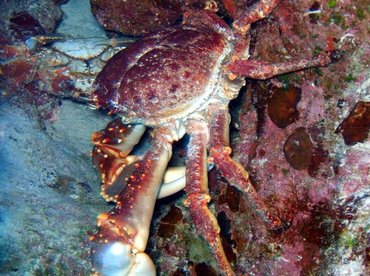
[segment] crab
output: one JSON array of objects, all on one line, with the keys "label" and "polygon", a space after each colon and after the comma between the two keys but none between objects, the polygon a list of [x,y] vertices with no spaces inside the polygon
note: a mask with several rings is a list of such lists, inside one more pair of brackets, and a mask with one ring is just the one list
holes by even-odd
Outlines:
[{"label": "crab", "polygon": [[[94,146],[92,153],[93,160],[101,175],[103,196],[109,201],[116,202],[115,208],[98,216],[99,231],[91,237],[93,265],[98,273],[104,275],[155,275],[155,267],[149,256],[145,253],[154,206],[158,197],[168,196],[184,188],[186,195],[185,204],[188,208],[198,234],[207,241],[214,255],[221,273],[225,275],[235,275],[225,255],[219,234],[220,230],[215,217],[207,206],[211,199],[208,190],[207,178],[208,168],[213,165],[229,183],[242,191],[253,209],[270,230],[281,230],[289,226],[289,222],[282,221],[277,215],[270,211],[258,195],[246,171],[239,163],[232,159],[229,141],[229,129],[230,117],[228,109],[229,102],[237,97],[240,90],[245,84],[245,78],[264,80],[278,75],[311,67],[326,66],[331,62],[330,53],[326,52],[311,58],[273,64],[258,60],[248,60],[250,38],[248,33],[251,24],[267,16],[278,4],[279,0],[262,0],[246,8],[234,21],[231,27],[210,10],[186,11],[181,25],[169,27],[145,36],[117,54],[109,60],[94,82],[92,97],[94,105],[119,116],[103,130],[93,134],[92,139]],[[172,154],[172,144],[185,136],[189,136],[185,171],[179,172],[184,181],[163,180],[165,175],[170,174],[167,167]],[[138,144],[147,128],[150,129],[149,141],[150,147],[143,156],[136,155],[134,148]]]}]

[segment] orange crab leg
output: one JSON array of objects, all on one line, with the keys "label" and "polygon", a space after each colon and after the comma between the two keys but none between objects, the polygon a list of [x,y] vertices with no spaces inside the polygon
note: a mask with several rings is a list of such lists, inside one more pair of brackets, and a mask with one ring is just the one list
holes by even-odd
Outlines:
[{"label": "orange crab leg", "polygon": [[208,192],[208,180],[207,175],[208,171],[207,160],[208,127],[206,123],[194,120],[190,120],[187,126],[187,132],[190,136],[190,139],[188,147],[188,159],[186,165],[186,185],[185,190],[187,197],[184,204],[189,208],[192,217],[197,231],[209,244],[220,268],[226,275],[235,275],[228,261],[224,252],[219,234],[220,230],[218,223],[215,217],[208,208],[207,205],[210,200],[210,196]]},{"label": "orange crab leg", "polygon": [[210,107],[211,124],[210,151],[211,160],[224,178],[232,185],[244,193],[252,207],[261,218],[267,225],[269,229],[276,230],[286,226],[277,216],[271,214],[264,202],[261,199],[250,181],[248,172],[244,169],[242,165],[235,161],[230,157],[231,151],[229,144],[229,130],[230,116],[227,109],[224,107],[220,107],[215,105]]},{"label": "orange crab leg", "polygon": [[[153,136],[151,142],[151,147],[144,156],[142,161],[136,164],[136,169],[128,181],[127,185],[117,199],[117,204],[110,212],[99,214],[98,221],[99,231],[91,238],[94,242],[93,251],[93,258],[96,269],[104,275],[115,272],[125,275],[126,272],[134,273],[137,260],[134,258],[144,259],[144,267],[149,266],[151,273],[142,275],[152,275],[153,270],[150,259],[144,253],[149,235],[149,230],[153,212],[159,189],[170,158],[172,153],[172,138],[168,130],[164,128],[160,128],[153,131]],[[113,264],[110,255],[112,251],[125,252],[125,254],[116,254],[117,259]],[[116,264],[122,262],[121,267]]]}]

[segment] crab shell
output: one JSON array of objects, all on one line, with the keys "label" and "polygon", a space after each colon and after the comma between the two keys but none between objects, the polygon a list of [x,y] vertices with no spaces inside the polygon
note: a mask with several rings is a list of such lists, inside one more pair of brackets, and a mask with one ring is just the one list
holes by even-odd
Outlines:
[{"label": "crab shell", "polygon": [[210,99],[227,103],[231,99],[235,97],[244,83],[243,79],[230,80],[221,67],[233,58],[229,54],[241,53],[237,57],[248,58],[248,45],[246,39],[242,39],[243,43],[239,43],[241,38],[234,34],[226,23],[212,13],[203,11],[186,14],[182,26],[173,27],[153,33],[134,43],[110,59],[97,78],[93,87],[93,99],[98,106],[109,110],[113,113],[119,113],[125,123],[142,123],[146,125],[153,126],[175,119],[185,119],[194,112],[203,110],[208,106]]}]

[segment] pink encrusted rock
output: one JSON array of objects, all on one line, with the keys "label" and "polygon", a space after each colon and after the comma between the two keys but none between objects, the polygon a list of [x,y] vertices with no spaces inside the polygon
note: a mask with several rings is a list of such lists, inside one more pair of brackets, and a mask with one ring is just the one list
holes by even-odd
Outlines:
[{"label": "pink encrusted rock", "polygon": [[[222,226],[221,236],[227,236],[226,242],[237,255],[236,261],[232,263],[237,273],[243,274],[250,273],[270,275],[279,274],[301,275],[310,273],[323,274],[353,273],[349,265],[357,260],[357,273],[365,273],[369,268],[368,250],[362,247],[367,243],[362,226],[337,228],[336,223],[352,222],[366,216],[361,200],[365,198],[369,180],[368,150],[366,141],[351,146],[345,144],[341,135],[334,134],[334,130],[348,117],[357,102],[364,101],[363,85],[368,79],[366,65],[369,55],[366,8],[362,2],[336,1],[335,8],[328,7],[328,2],[287,1],[281,3],[273,16],[252,26],[252,32],[257,41],[252,42],[252,57],[273,61],[288,60],[293,56],[303,56],[326,48],[328,40],[336,42],[335,46],[346,51],[344,58],[327,69],[313,70],[273,79],[272,84],[282,87],[286,85],[298,85],[302,90],[301,100],[296,107],[300,117],[282,130],[271,120],[266,107],[267,100],[255,111],[256,101],[249,91],[236,101],[234,114],[242,114],[233,120],[233,155],[250,171],[253,184],[274,209],[281,210],[281,217],[292,220],[292,226],[283,236],[270,233],[250,210],[248,204],[238,192],[227,189],[225,183],[216,176],[210,182],[213,208],[220,214],[217,218]],[[182,204],[184,199],[181,195],[158,203],[153,233],[148,250],[162,271],[179,275],[192,271],[204,261],[212,265],[212,257],[207,248],[190,225],[191,218]],[[31,237],[36,228],[42,238],[39,255],[21,255],[21,259],[34,261],[43,265],[43,269],[59,269],[56,265],[42,258],[50,253],[50,247],[65,256],[65,248],[58,249],[58,245],[51,246],[45,239],[51,233],[56,233],[55,223],[50,223],[50,217],[37,217],[36,224],[28,223],[31,235],[24,228],[18,233],[8,231],[9,237],[17,243],[34,246],[34,241],[25,244],[24,237]],[[303,126],[315,148],[312,154],[325,159],[314,166],[297,171],[286,160],[283,153],[283,145],[294,132]],[[25,149],[20,143],[28,135],[14,135],[14,130],[39,131],[38,126],[26,129],[23,121],[28,115],[15,116],[12,109],[7,108],[5,122],[14,122],[5,133],[6,143],[13,143],[17,149]],[[169,208],[162,208],[170,202],[181,208],[184,222],[176,224],[173,237],[163,237],[157,231],[162,217],[168,212]],[[76,126],[76,120],[82,113],[75,112],[75,116],[60,122],[65,127]],[[26,268],[7,264],[4,268],[5,273],[24,272]],[[333,192],[338,190],[345,203],[333,213],[336,197]],[[0,54],[7,59],[16,57],[19,52],[7,47]],[[56,185],[53,181],[43,190],[41,203],[49,204],[48,199],[54,199],[44,190]],[[90,273],[80,267],[76,269],[71,263],[75,260],[72,256],[65,264],[76,273]],[[14,185],[7,190],[11,195],[23,195],[22,186]],[[39,178],[31,178],[26,185],[41,186]],[[338,256],[343,258],[343,266],[331,267]],[[81,229],[81,218],[67,229]],[[348,255],[337,249],[349,246],[354,250]],[[90,208],[73,206],[73,215]],[[74,193],[60,200],[67,207]],[[64,135],[61,140],[68,144],[77,140]],[[67,163],[74,164],[71,168],[77,171],[75,155]],[[26,88],[33,93],[39,90],[33,83]],[[84,248],[83,262],[87,263],[90,257]],[[41,152],[47,152],[53,143],[46,143]],[[19,184],[17,173],[8,176]],[[98,196],[98,191],[88,192],[83,195]],[[33,155],[28,164],[39,164]],[[67,181],[60,181],[65,186],[58,186],[58,191],[65,189]],[[81,216],[90,216],[91,224],[95,216],[89,212]],[[65,245],[70,248],[77,245],[74,240]],[[39,141],[33,151],[40,155]],[[28,206],[27,200],[15,198],[15,202],[23,202]],[[99,209],[95,203],[102,203],[95,197],[93,208]],[[89,123],[73,130],[76,134]],[[227,227],[226,220],[232,220],[231,227]],[[18,100],[17,105],[28,106],[23,102]],[[47,95],[42,101],[52,101]],[[14,154],[9,157],[24,159]],[[76,174],[88,171],[90,166]],[[56,87],[66,87],[56,82]],[[249,104],[253,97],[255,106]],[[96,182],[95,176],[88,183]],[[309,13],[313,10],[320,11],[315,14]],[[54,91],[42,91],[45,95]],[[16,213],[10,209],[13,219]],[[34,101],[41,102],[39,95]],[[63,166],[56,171],[63,172]],[[71,222],[62,220],[65,225]],[[86,155],[82,164],[88,160]],[[43,22],[36,20],[44,27]]]},{"label": "pink encrusted rock", "polygon": [[168,26],[174,25],[181,17],[183,13],[186,9],[202,9],[205,7],[206,1],[195,1],[191,0],[183,1],[161,0],[151,1],[147,0],[138,2],[139,1],[95,0],[91,0],[92,10],[95,16],[104,28],[108,30],[120,32],[127,35],[140,35],[159,30]]},{"label": "pink encrusted rock", "polygon": [[56,26],[57,21],[61,18],[62,14],[58,6],[52,1],[43,0],[39,1],[35,0],[27,0],[25,1],[4,1],[0,9],[1,14],[0,33],[7,41],[24,40],[32,36],[48,34],[52,33]]}]

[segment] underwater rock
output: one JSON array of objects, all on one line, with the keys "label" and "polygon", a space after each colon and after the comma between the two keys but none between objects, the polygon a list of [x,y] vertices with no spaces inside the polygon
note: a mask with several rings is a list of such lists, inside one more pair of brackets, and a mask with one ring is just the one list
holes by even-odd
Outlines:
[{"label": "underwater rock", "polygon": [[61,17],[62,14],[58,7],[53,1],[43,0],[27,0],[23,1],[2,1],[0,8],[1,19],[0,26],[0,32],[1,36],[0,43],[7,41],[17,41],[24,40],[31,36],[51,33],[55,29],[57,22]]},{"label": "underwater rock", "polygon": [[92,14],[91,10],[91,6],[89,0],[70,0],[66,3],[60,6],[63,13],[63,19],[58,26],[56,30],[57,33],[64,34],[71,38],[79,39],[88,38],[108,38],[103,28],[99,24]]},{"label": "underwater rock", "polygon": [[288,139],[284,145],[284,155],[289,164],[295,169],[298,170],[306,169],[310,165],[312,154],[313,149],[313,145],[311,141],[309,136],[304,128],[298,128],[290,135]]},{"label": "underwater rock", "polygon": [[172,205],[170,210],[161,220],[158,230],[158,235],[164,238],[168,238],[175,234],[174,232],[176,225],[177,224],[182,222],[183,215],[182,214],[181,209],[177,207],[174,205]]},{"label": "underwater rock", "polygon": [[297,105],[300,99],[301,92],[299,87],[290,86],[287,90],[283,88],[278,88],[274,85],[271,90],[272,94],[271,98],[268,101],[268,114],[270,118],[277,126],[281,128],[285,128],[292,123],[298,119],[299,113],[297,109]]},{"label": "underwater rock", "polygon": [[12,32],[14,32],[14,35],[16,39],[21,39],[25,37],[29,37],[44,34],[46,33],[46,31],[40,24],[38,20],[37,20],[27,12],[17,12],[19,13],[12,14],[11,18],[9,19],[10,23],[9,27]]},{"label": "underwater rock", "polygon": [[359,142],[363,142],[367,140],[370,128],[370,102],[365,102],[359,101],[355,106],[349,115],[339,126],[336,131],[336,133],[341,133],[346,144],[347,145],[353,145]]},{"label": "underwater rock", "polygon": [[160,28],[174,24],[181,16],[179,5],[171,6],[159,5],[154,1],[141,1],[140,3],[136,1],[97,0],[92,0],[91,2],[93,14],[105,29],[120,32],[127,35],[140,35],[160,29]]},{"label": "underwater rock", "polygon": [[183,1],[161,0],[154,0],[136,1],[128,0],[124,1],[116,0],[90,0],[93,13],[102,26],[107,30],[119,32],[123,34],[136,36],[159,30],[165,27],[176,24],[181,18],[184,11],[188,9],[203,9],[208,1],[203,0],[199,1],[191,0]]},{"label": "underwater rock", "polygon": [[[263,275],[364,275],[369,274],[368,241],[369,231],[368,190],[369,180],[369,143],[365,141],[349,147],[334,131],[348,115],[357,102],[368,102],[369,81],[368,60],[370,50],[368,42],[368,13],[364,2],[342,1],[318,2],[283,0],[271,17],[252,25],[251,55],[255,59],[274,61],[288,60],[322,52],[330,44],[346,52],[342,59],[326,68],[312,69],[285,75],[266,82],[260,87],[300,87],[301,100],[292,106],[299,114],[298,118],[285,123],[285,128],[278,127],[269,113],[268,90],[256,89],[254,82],[248,80],[248,87],[233,104],[232,143],[234,157],[248,169],[253,184],[272,211],[291,224],[289,229],[281,234],[268,231],[254,214],[243,195],[226,185],[214,172],[210,171],[211,210],[218,216],[224,246],[237,273]],[[50,91],[31,82],[21,94],[31,95],[28,100],[13,98],[0,105],[0,151],[2,192],[0,196],[0,251],[0,274],[11,275],[38,274],[63,274],[86,275],[91,272],[87,232],[93,231],[97,214],[108,207],[99,194],[99,180],[92,166],[89,154],[91,133],[102,128],[107,121],[83,105],[77,105],[50,95],[57,91],[63,92],[57,97],[70,96],[69,80],[57,79]],[[213,273],[216,265],[207,245],[196,233],[187,209],[183,205],[184,196],[180,193],[170,198],[158,201],[152,226],[148,251],[162,274],[183,275],[187,273]],[[310,164],[307,169],[307,153],[302,171],[294,169],[284,156],[284,144],[295,131],[304,128],[313,145]],[[23,55],[32,65],[32,54],[9,47],[2,47],[0,56],[11,60]],[[22,75],[7,75],[15,83],[25,84],[28,76],[21,70]],[[28,12],[45,30],[49,30],[37,15]],[[49,119],[39,121],[41,111],[50,115],[40,117]],[[26,3],[30,1],[12,1]]]},{"label": "underwater rock", "polygon": [[370,189],[368,187],[348,196],[344,196],[339,198],[336,204],[336,210],[338,218],[340,218],[336,226],[338,233],[338,237],[335,242],[331,244],[326,253],[330,261],[329,270],[335,275],[345,276],[346,275],[368,275],[370,271],[369,251],[370,249],[370,219],[369,215],[370,211]]},{"label": "underwater rock", "polygon": [[0,158],[1,162],[0,177],[1,188],[0,199],[0,275],[36,275],[40,274],[55,275],[65,274],[88,275],[91,271],[88,240],[87,232],[94,230],[96,216],[107,206],[99,194],[99,180],[91,164],[89,153],[91,148],[90,139],[91,132],[102,127],[106,122],[106,118],[100,114],[84,106],[66,101],[62,103],[58,116],[58,120],[54,123],[44,122],[40,124],[38,117],[30,111],[26,112],[18,106],[15,100],[0,104]]}]

